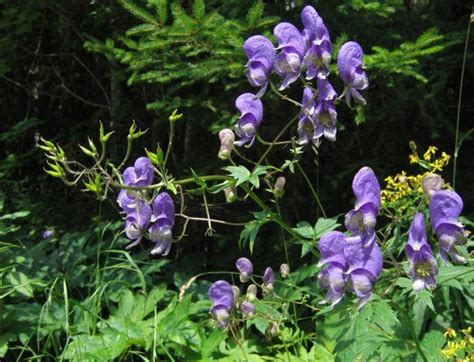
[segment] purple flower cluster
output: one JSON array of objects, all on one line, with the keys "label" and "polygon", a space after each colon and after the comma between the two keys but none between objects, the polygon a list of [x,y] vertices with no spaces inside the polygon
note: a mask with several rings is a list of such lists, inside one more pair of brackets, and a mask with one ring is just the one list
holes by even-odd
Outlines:
[{"label": "purple flower cluster", "polygon": [[[244,51],[248,59],[247,66],[247,77],[251,86],[260,88],[257,94],[245,93],[239,96],[236,101],[236,106],[241,115],[235,126],[235,132],[240,140],[234,143],[239,146],[243,145],[252,146],[256,133],[263,119],[263,107],[260,98],[264,95],[273,72],[284,79],[278,90],[284,90],[297,81],[304,72],[307,80],[317,79],[317,90],[311,86],[304,87],[301,113],[298,128],[299,140],[301,144],[306,144],[310,141],[318,145],[322,136],[332,141],[336,140],[336,133],[337,113],[335,107],[337,94],[328,79],[330,70],[329,66],[332,58],[333,47],[328,30],[323,20],[312,6],[307,6],[301,11],[302,31],[289,22],[283,22],[275,26],[273,33],[278,44],[275,49],[270,40],[261,35],[256,35],[247,39],[244,44]],[[349,105],[352,96],[358,103],[366,103],[359,91],[368,87],[368,82],[363,63],[363,51],[359,44],[350,40],[341,47],[337,61],[340,76],[345,85],[344,94]]]},{"label": "purple flower cluster", "polygon": [[[244,317],[253,318],[256,313],[256,307],[254,302],[257,297],[257,287],[254,283],[249,285],[245,296],[240,297],[240,288],[234,285],[232,287],[227,281],[219,280],[212,284],[208,292],[209,297],[212,303],[210,313],[217,322],[218,326],[222,328],[227,328],[231,320],[231,317],[234,306]],[[253,264],[248,258],[242,257],[237,260],[235,265],[240,275],[240,282],[245,283],[251,280],[253,272]],[[262,281],[262,291],[264,295],[269,293],[273,290],[273,286],[275,279],[273,271],[271,267],[267,267],[264,273]]]},{"label": "purple flower cluster", "polygon": [[467,240],[468,233],[460,222],[459,217],[463,208],[463,202],[461,198],[456,192],[447,190],[441,190],[434,193],[430,201],[429,210],[431,224],[440,242],[441,257],[446,264],[448,254],[454,263],[466,263],[467,259],[460,255],[456,249],[457,246],[465,244]]},{"label": "purple flower cluster", "polygon": [[409,238],[405,249],[409,262],[409,274],[413,283],[413,289],[416,291],[420,291],[426,288],[431,289],[435,287],[436,283],[436,277],[438,273],[438,266],[431,247],[428,242],[425,225],[424,216],[422,213],[417,213],[414,218],[409,231]]},{"label": "purple flower cluster", "polygon": [[318,280],[321,287],[328,290],[324,302],[334,305],[342,299],[347,289],[353,291],[359,299],[359,308],[366,304],[372,294],[372,288],[382,269],[383,261],[383,256],[380,248],[375,241],[375,233],[374,229],[380,206],[380,186],[372,170],[368,167],[364,167],[356,174],[352,185],[356,200],[355,208],[346,215],[346,226],[350,233],[349,237],[340,231],[329,232],[322,237],[319,243],[319,248],[321,255],[319,266],[327,265],[318,275]]},{"label": "purple flower cluster", "polygon": [[[172,240],[172,230],[175,218],[175,209],[173,200],[167,192],[163,192],[159,194],[149,203],[146,199],[143,191],[135,191],[122,189],[120,192],[117,201],[119,205],[125,213],[125,234],[133,242],[127,246],[127,250],[139,244],[144,236],[148,234],[148,238],[156,244],[150,253],[154,255],[167,255],[170,251]],[[152,184],[154,173],[151,161],[145,157],[140,157],[135,162],[133,167],[127,167],[123,173],[123,181],[126,186],[139,187],[146,187]]]}]

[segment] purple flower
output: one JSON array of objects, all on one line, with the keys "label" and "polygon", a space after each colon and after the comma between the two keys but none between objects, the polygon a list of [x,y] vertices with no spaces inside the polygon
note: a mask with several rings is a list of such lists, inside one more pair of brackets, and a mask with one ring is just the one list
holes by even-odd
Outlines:
[{"label": "purple flower", "polygon": [[255,134],[263,119],[263,106],[261,100],[251,93],[244,93],[237,98],[235,103],[236,107],[241,113],[241,115],[235,127],[235,132],[241,139],[234,144],[240,146],[248,143],[248,147],[252,145],[255,139]]},{"label": "purple flower", "polygon": [[324,135],[324,137],[331,141],[336,141],[336,133],[337,113],[334,103],[337,95],[332,86],[327,79],[318,78],[317,83],[319,92],[314,115],[315,131],[314,136],[318,139]]},{"label": "purple flower", "polygon": [[299,117],[300,119],[298,125],[299,143],[304,145],[309,143],[311,141],[317,145],[318,139],[315,135],[315,126],[313,120],[314,111],[315,111],[314,93],[312,89],[308,87],[304,87],[303,96],[302,102],[303,108],[300,113]]},{"label": "purple flower", "polygon": [[47,230],[43,231],[42,236],[43,239],[48,239],[53,237],[54,236],[54,232],[55,231],[47,229],[49,230]]},{"label": "purple flower", "polygon": [[306,45],[306,51],[303,62],[307,69],[306,79],[310,80],[316,77],[321,78],[326,78],[329,73],[329,64],[331,60],[331,55],[333,48],[328,31],[323,21],[323,20],[312,6],[307,6],[302,10],[301,17],[304,28],[302,35]]},{"label": "purple flower", "polygon": [[352,188],[356,198],[355,208],[345,215],[345,226],[352,234],[351,241],[361,241],[365,247],[369,247],[374,243],[375,237],[375,232],[374,228],[376,224],[376,218],[379,213],[381,204],[380,186],[376,177],[371,168],[367,167],[362,167],[355,176],[352,184]]},{"label": "purple flower", "polygon": [[150,160],[146,157],[139,157],[135,162],[133,167],[129,167],[124,170],[123,175],[124,184],[127,186],[135,186],[139,187],[148,186],[152,184],[154,173],[153,166]]},{"label": "purple flower", "polygon": [[241,311],[249,317],[252,318],[255,316],[256,312],[256,306],[248,301],[243,301],[240,306]]},{"label": "purple flower", "polygon": [[154,222],[149,229],[149,234],[150,240],[156,243],[150,254],[157,255],[161,255],[166,256],[170,251],[172,240],[172,230],[175,218],[175,209],[173,200],[167,192],[161,192],[154,200],[152,204],[153,214],[151,221]]},{"label": "purple flower", "polygon": [[430,217],[431,223],[439,239],[441,248],[441,256],[444,262],[447,263],[447,255],[450,256],[454,263],[465,263],[468,261],[457,252],[456,246],[464,244],[467,240],[468,233],[458,219],[461,213],[463,206],[462,198],[454,191],[443,190],[435,193],[431,199],[430,206]]},{"label": "purple flower", "polygon": [[149,225],[151,220],[152,215],[152,211],[150,205],[144,200],[138,200],[135,205],[133,210],[130,212],[128,212],[125,221],[125,230],[126,236],[131,240],[135,240],[130,244],[125,248],[129,249],[139,244]]},{"label": "purple flower", "polygon": [[210,311],[211,315],[217,320],[219,324],[222,328],[226,328],[230,320],[230,316],[234,305],[234,292],[231,286],[227,281],[220,280],[213,283],[208,291],[208,295],[212,302],[212,307]]},{"label": "purple flower", "polygon": [[240,273],[240,281],[244,283],[250,280],[251,277],[253,272],[253,266],[252,262],[248,259],[244,257],[240,257],[236,262],[236,267]]},{"label": "purple flower", "polygon": [[352,95],[357,103],[365,104],[367,102],[358,91],[366,89],[368,86],[368,79],[364,70],[363,59],[363,51],[361,47],[357,42],[349,41],[342,45],[339,51],[337,62],[340,76],[346,86],[344,92],[347,104],[350,105],[351,97]]},{"label": "purple flower", "polygon": [[219,158],[223,160],[229,159],[230,156],[233,149],[235,140],[235,136],[232,130],[228,129],[222,129],[219,133],[219,138],[221,142],[221,146],[218,155]]},{"label": "purple flower", "polygon": [[282,51],[277,56],[275,64],[275,70],[277,74],[284,77],[283,82],[279,89],[282,90],[288,87],[292,83],[298,79],[300,75],[302,62],[305,51],[305,46],[303,38],[297,28],[294,25],[284,22],[277,25],[274,29],[274,35],[278,42],[278,49]]},{"label": "purple flower", "polygon": [[344,296],[345,277],[344,273],[348,267],[343,251],[347,244],[345,235],[341,232],[337,231],[327,232],[320,240],[319,246],[321,257],[318,266],[328,265],[328,267],[320,272],[318,276],[319,285],[324,289],[328,290],[325,297],[325,302],[335,306]]},{"label": "purple flower", "polygon": [[414,218],[409,231],[409,238],[405,249],[409,262],[409,273],[413,282],[413,289],[416,291],[421,291],[426,287],[430,289],[434,288],[436,284],[436,276],[438,273],[438,266],[430,245],[428,244],[424,219],[424,215],[421,213],[417,213]]},{"label": "purple flower", "polygon": [[318,282],[321,288],[328,290],[323,303],[327,303],[333,306],[339,302],[344,296],[345,285],[345,281],[344,270],[337,264],[331,264],[327,268],[321,271],[318,275]]},{"label": "purple flower", "polygon": [[256,35],[247,39],[244,44],[244,50],[247,57],[249,59],[247,65],[247,77],[251,86],[258,87],[262,87],[261,91],[259,91],[259,95],[263,95],[268,84],[269,78],[273,70],[276,54],[272,42],[265,37],[260,35]]},{"label": "purple flower", "polygon": [[265,291],[269,291],[273,290],[273,285],[275,280],[274,275],[274,273],[271,267],[267,267],[265,270],[263,277],[263,288]]},{"label": "purple flower", "polygon": [[379,246],[375,243],[368,247],[365,247],[362,242],[359,242],[354,244],[349,244],[344,250],[344,255],[348,264],[347,277],[347,284],[350,290],[354,291],[354,292],[359,299],[358,307],[359,309],[365,305],[372,295],[372,288],[379,276],[381,272],[383,264],[383,255]]},{"label": "purple flower", "polygon": [[119,193],[117,200],[117,202],[122,209],[128,214],[134,212],[136,208],[137,202],[139,199],[139,194],[133,191],[122,189]]}]

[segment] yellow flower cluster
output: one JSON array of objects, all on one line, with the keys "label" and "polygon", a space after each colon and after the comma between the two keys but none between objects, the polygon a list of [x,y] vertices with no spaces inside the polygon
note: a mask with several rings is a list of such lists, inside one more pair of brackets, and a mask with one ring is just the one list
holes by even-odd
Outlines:
[{"label": "yellow flower cluster", "polygon": [[[448,339],[447,348],[443,349],[440,351],[443,357],[447,359],[453,357],[457,357],[455,361],[464,362],[470,362],[474,361],[474,337],[472,337],[472,327],[468,327],[467,329],[462,329],[461,332],[463,334],[463,338],[460,341],[459,339],[455,340],[457,334],[454,329],[450,328],[444,333],[444,337]],[[458,357],[458,353],[465,356],[463,359]]]},{"label": "yellow flower cluster", "polygon": [[418,164],[424,168],[430,170],[431,172],[442,171],[445,166],[449,163],[450,157],[446,152],[442,152],[440,158],[433,158],[438,150],[438,148],[434,146],[429,146],[427,150],[423,155],[423,159],[420,158],[414,149],[409,157],[409,159],[411,164]]},{"label": "yellow flower cluster", "polygon": [[419,175],[407,176],[406,172],[404,171],[394,176],[390,176],[385,179],[386,185],[385,189],[381,191],[382,204],[384,204],[389,201],[394,202],[405,198],[410,195],[414,195],[415,196],[423,193],[422,184],[423,178],[429,174],[438,171],[442,171],[445,166],[449,163],[450,156],[444,152],[442,152],[440,157],[435,158],[435,155],[438,149],[434,146],[430,146],[421,159],[418,155],[415,147],[409,157],[410,163],[414,165],[416,163],[428,171]]}]

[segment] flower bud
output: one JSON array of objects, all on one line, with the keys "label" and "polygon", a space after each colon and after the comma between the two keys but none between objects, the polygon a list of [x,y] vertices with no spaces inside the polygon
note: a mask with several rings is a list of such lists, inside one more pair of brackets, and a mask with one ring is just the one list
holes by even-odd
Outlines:
[{"label": "flower bud", "polygon": [[282,278],[284,279],[288,277],[290,273],[290,268],[288,264],[284,263],[280,265],[280,273]]},{"label": "flower bud", "polygon": [[284,188],[286,181],[285,177],[281,176],[277,178],[274,188],[273,192],[276,198],[280,198],[283,196],[284,192]]},{"label": "flower bud", "polygon": [[256,306],[253,304],[247,301],[243,301],[241,305],[241,311],[245,314],[250,318],[252,318],[255,316],[256,312]]},{"label": "flower bud", "polygon": [[275,337],[279,335],[280,333],[279,324],[276,322],[272,322],[270,329],[270,335],[273,337]]},{"label": "flower bud", "polygon": [[244,257],[241,258],[239,258],[236,262],[236,267],[240,273],[240,280],[243,284],[244,283],[250,280],[251,277],[253,272],[253,265],[250,260]]},{"label": "flower bud", "polygon": [[233,185],[223,189],[226,200],[226,202],[231,203],[237,200],[237,188]]},{"label": "flower bud", "polygon": [[273,290],[274,277],[274,273],[271,267],[267,267],[264,273],[263,278],[263,288],[264,292],[269,292]]},{"label": "flower bud", "polygon": [[251,284],[247,289],[246,298],[249,302],[253,302],[256,299],[257,295],[257,287],[255,284]]},{"label": "flower bud", "polygon": [[218,156],[220,159],[225,160],[229,158],[231,154],[232,150],[234,146],[235,136],[232,130],[228,129],[223,129],[219,132],[219,136],[221,143],[221,147],[219,151]]},{"label": "flower bud", "polygon": [[442,188],[443,184],[443,180],[441,176],[437,174],[428,174],[423,178],[422,183],[423,192],[430,198],[438,191]]},{"label": "flower bud", "polygon": [[416,153],[417,149],[417,145],[416,144],[412,139],[410,142],[409,140],[409,146],[412,152]]},{"label": "flower bud", "polygon": [[240,295],[240,288],[234,285],[230,286],[232,287],[234,296],[234,300],[235,302]]}]

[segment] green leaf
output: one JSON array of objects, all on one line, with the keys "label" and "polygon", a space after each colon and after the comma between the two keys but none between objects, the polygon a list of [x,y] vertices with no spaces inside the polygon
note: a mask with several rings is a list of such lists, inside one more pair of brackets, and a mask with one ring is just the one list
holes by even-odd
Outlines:
[{"label": "green leaf", "polygon": [[453,279],[460,279],[468,277],[474,277],[474,266],[451,266],[447,267],[441,267],[439,271],[438,278],[437,276],[438,285],[442,285]]},{"label": "green leaf", "polygon": [[335,229],[339,226],[342,225],[337,222],[337,217],[333,217],[335,218],[327,218],[329,219],[319,218],[317,221],[314,227],[315,235],[315,239],[319,239],[320,238],[325,234]]},{"label": "green leaf", "polygon": [[268,222],[269,222],[268,217],[271,213],[268,211],[262,211],[260,212],[254,212],[255,220],[252,221],[246,224],[240,234],[239,240],[239,244],[240,248],[244,247],[248,241],[249,243],[249,248],[251,253],[253,253],[253,249],[256,237],[261,226]]},{"label": "green leaf", "polygon": [[13,271],[7,274],[7,281],[9,281],[10,282],[12,287],[18,292],[28,297],[33,297],[33,293],[32,282],[28,277],[28,276],[21,272],[15,271]]},{"label": "green leaf", "polygon": [[193,179],[195,183],[203,188],[207,188],[205,187],[207,186],[205,180],[201,179],[194,171],[191,167],[190,169],[192,174]]},{"label": "green leaf", "polygon": [[30,215],[30,211],[20,211],[9,214],[7,214],[0,216],[0,221],[7,220],[13,220],[26,217],[29,215]]},{"label": "green leaf", "polygon": [[262,0],[257,0],[251,7],[247,15],[247,23],[249,28],[255,28],[263,17],[264,8],[264,4]]},{"label": "green leaf", "polygon": [[195,0],[193,6],[193,14],[194,18],[198,20],[202,20],[205,15],[205,4],[204,0]]},{"label": "green leaf", "polygon": [[442,362],[446,361],[439,352],[442,348],[446,342],[446,341],[442,332],[437,330],[431,330],[425,335],[421,341],[421,347],[424,351],[426,356],[429,356],[429,360],[433,362]]},{"label": "green leaf", "polygon": [[316,239],[316,236],[314,228],[308,222],[304,221],[297,223],[296,228],[292,229],[304,238],[311,239]]},{"label": "green leaf", "polygon": [[222,168],[225,170],[229,172],[230,176],[234,178],[237,182],[236,181],[236,186],[237,186],[249,180],[249,179],[251,175],[250,171],[244,166],[229,166]]}]

